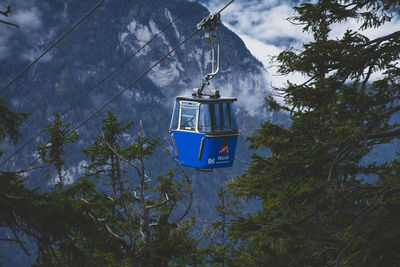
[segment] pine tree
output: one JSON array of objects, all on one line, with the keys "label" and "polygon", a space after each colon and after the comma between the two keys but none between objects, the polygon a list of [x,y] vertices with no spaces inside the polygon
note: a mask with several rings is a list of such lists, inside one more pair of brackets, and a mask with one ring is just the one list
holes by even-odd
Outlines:
[{"label": "pine tree", "polygon": [[[5,100],[4,97],[0,97],[0,141],[11,141],[15,144],[21,136],[20,131],[20,127],[24,119],[28,118],[28,114],[24,113],[18,112],[12,109],[10,109],[8,104]],[[2,155],[2,151],[0,151],[0,156]]]},{"label": "pine tree", "polygon": [[[291,19],[313,35],[314,40],[304,45],[302,51],[287,50],[277,57],[281,74],[300,73],[310,79],[301,84],[289,83],[279,90],[285,100],[283,105],[271,98],[267,99],[271,109],[290,113],[291,123],[289,128],[269,122],[264,123],[256,136],[249,138],[252,148],[262,148],[271,150],[271,156],[266,157],[255,154],[250,169],[231,184],[234,192],[246,199],[261,199],[262,209],[251,216],[238,218],[230,230],[244,244],[242,256],[253,266],[302,266],[306,265],[321,266],[333,265],[366,266],[396,266],[400,257],[398,250],[400,229],[399,223],[399,155],[384,154],[380,159],[373,155],[376,151],[396,146],[400,132],[398,119],[400,91],[398,62],[400,55],[400,31],[380,32],[381,36],[371,39],[363,34],[364,30],[382,27],[395,17],[400,6],[397,1],[357,1],[321,0],[314,4],[307,3],[295,8],[298,15]],[[338,39],[331,38],[331,29],[335,23],[340,23],[352,19],[359,22],[359,29],[348,30]]]},{"label": "pine tree", "polygon": [[145,163],[147,158],[153,154],[158,143],[158,139],[152,139],[145,137],[141,125],[141,133],[131,145],[123,147],[120,140],[122,135],[127,133],[133,124],[120,121],[110,111],[103,121],[102,133],[93,144],[84,152],[90,163],[87,167],[89,175],[99,178],[106,182],[105,187],[109,189],[107,194],[111,200],[111,207],[103,218],[108,218],[104,222],[104,226],[112,237],[119,242],[125,252],[122,261],[134,266],[164,266],[186,260],[185,255],[195,250],[194,242],[187,232],[191,222],[185,219],[190,206],[186,208],[184,215],[177,218],[173,217],[174,209],[184,201],[184,195],[189,194],[188,185],[182,182],[173,183],[174,173],[170,171],[166,177],[159,175],[154,182],[148,177]]},{"label": "pine tree", "polygon": [[[26,189],[23,185],[23,183],[18,175],[8,172],[0,170],[0,226],[10,229],[13,234],[13,237],[1,237],[0,242],[7,242],[18,243],[26,252],[26,249],[23,244],[19,235],[23,230],[19,225],[18,216],[19,215],[18,211],[20,206],[18,202],[27,202],[21,195],[24,196],[28,195],[33,192]],[[0,142],[12,142],[15,144],[21,136],[20,131],[20,127],[24,120],[28,115],[25,113],[18,112],[10,108],[8,103],[5,101],[4,97],[0,97]],[[0,149],[0,159],[3,153]]]},{"label": "pine tree", "polygon": [[[80,179],[73,185],[65,189],[56,188],[49,192],[40,193],[37,189],[30,189],[25,186],[25,182],[30,176],[20,177],[21,172],[0,171],[0,224],[6,236],[0,236],[0,242],[17,243],[27,256],[34,255],[29,249],[29,243],[37,243],[37,261],[36,266],[49,266],[60,265],[63,259],[68,258],[79,264],[65,264],[69,266],[96,266],[93,262],[93,255],[88,256],[73,240],[78,233],[92,240],[96,237],[100,238],[102,228],[96,227],[96,223],[86,214],[92,209],[80,199],[100,197],[96,193],[94,184],[84,179]],[[27,114],[17,112],[9,108],[4,99],[0,97],[0,141],[17,141],[20,136],[19,128]],[[62,149],[55,149],[57,155],[52,154],[53,158],[61,159]],[[63,257],[56,255],[62,252]],[[14,253],[9,257],[15,257]],[[61,125],[59,121],[56,125]],[[60,146],[64,145],[61,141]]]},{"label": "pine tree", "polygon": [[220,189],[217,194],[219,201],[215,208],[217,215],[216,219],[208,229],[203,234],[210,239],[210,243],[206,251],[208,262],[213,266],[232,266],[236,264],[236,256],[237,252],[235,247],[235,243],[229,235],[228,231],[233,219],[241,215],[241,210],[242,208],[239,204],[236,198],[234,198],[226,186],[226,185],[220,187]]},{"label": "pine tree", "polygon": [[65,182],[62,173],[62,167],[67,164],[64,159],[66,153],[64,147],[69,143],[77,141],[78,136],[76,132],[70,132],[69,128],[69,124],[63,124],[60,118],[59,113],[56,113],[55,119],[46,129],[49,135],[49,141],[45,144],[37,148],[40,157],[43,162],[49,163],[53,164],[57,171],[58,185],[62,186]]}]

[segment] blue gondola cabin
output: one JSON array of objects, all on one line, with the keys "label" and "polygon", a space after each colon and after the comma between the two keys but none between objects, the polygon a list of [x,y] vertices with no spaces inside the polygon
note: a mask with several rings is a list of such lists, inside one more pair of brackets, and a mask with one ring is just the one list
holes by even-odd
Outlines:
[{"label": "blue gondola cabin", "polygon": [[211,169],[232,166],[234,161],[237,139],[239,134],[234,105],[236,98],[204,97],[192,96],[194,97],[177,97],[173,113],[170,127],[171,141],[175,158],[181,165],[201,169]]}]

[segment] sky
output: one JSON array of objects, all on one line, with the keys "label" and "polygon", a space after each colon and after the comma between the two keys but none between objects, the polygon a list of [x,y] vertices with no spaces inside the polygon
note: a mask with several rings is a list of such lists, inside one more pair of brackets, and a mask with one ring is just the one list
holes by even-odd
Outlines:
[{"label": "sky", "polygon": [[[303,3],[313,3],[317,0],[300,0],[294,1],[288,0],[284,1],[274,0],[237,0],[225,9],[221,15],[222,22],[231,30],[237,34],[244,42],[249,50],[258,60],[262,62],[268,73],[270,83],[275,87],[283,87],[287,80],[292,82],[301,83],[307,79],[298,74],[282,76],[277,73],[277,67],[271,62],[271,58],[288,48],[301,49],[304,43],[308,43],[312,40],[312,36],[302,30],[301,26],[290,23],[287,19],[294,15],[293,6]],[[392,21],[384,26],[377,29],[370,29],[361,33],[372,39],[393,32],[393,29],[397,29],[400,22],[399,17],[395,17]],[[330,35],[331,39],[340,38],[346,30],[350,29],[354,30],[358,30],[360,23],[354,20],[350,20],[345,23],[333,25]],[[202,3],[213,13],[218,11],[230,1],[226,0],[201,0]],[[379,77],[380,73],[374,73],[375,77]]]},{"label": "sky", "polygon": [[[242,39],[249,50],[258,60],[262,62],[268,73],[269,80],[272,86],[277,87],[283,86],[287,80],[294,81],[302,81],[306,79],[300,75],[283,76],[277,73],[277,66],[271,62],[272,58],[284,50],[292,47],[296,49],[300,49],[303,43],[309,42],[311,39],[309,35],[303,32],[300,26],[294,25],[287,20],[294,15],[293,5],[293,1],[263,0],[237,0],[222,12],[221,17],[223,24],[238,35]],[[229,2],[226,0],[213,0],[207,1],[205,0],[201,2],[213,13],[218,11]],[[313,2],[311,1],[299,1],[302,2]]]},{"label": "sky", "polygon": [[[299,5],[304,2],[311,3],[318,0],[236,0],[222,12],[222,23],[233,31],[243,40],[250,51],[258,60],[262,62],[268,73],[269,80],[272,86],[283,87],[287,80],[299,83],[307,79],[298,74],[283,76],[277,73],[277,68],[270,60],[284,50],[292,47],[296,49],[301,49],[303,44],[312,40],[310,35],[302,30],[301,26],[290,23],[287,19],[294,15],[293,5]],[[22,27],[19,31],[28,31],[31,33],[41,27],[40,14],[36,8],[32,7],[32,0],[26,0],[19,4],[26,5],[28,8],[17,10],[12,14],[12,22],[16,23]],[[363,33],[370,38],[375,38],[381,35],[391,32],[398,27],[400,22],[399,18],[395,18],[393,21],[382,28],[369,30]],[[6,55],[9,48],[8,42],[10,33],[13,29],[8,29],[11,27],[0,25],[0,52],[0,59]],[[359,25],[357,21],[349,21],[344,24],[333,25],[331,34],[331,38],[338,38],[348,29],[357,29]],[[208,8],[213,13],[218,11],[230,1],[228,0],[200,0],[200,2]],[[32,60],[37,51],[32,51],[24,56],[28,59]],[[6,0],[2,6],[13,2],[12,0]],[[6,31],[4,27],[8,27]]]}]

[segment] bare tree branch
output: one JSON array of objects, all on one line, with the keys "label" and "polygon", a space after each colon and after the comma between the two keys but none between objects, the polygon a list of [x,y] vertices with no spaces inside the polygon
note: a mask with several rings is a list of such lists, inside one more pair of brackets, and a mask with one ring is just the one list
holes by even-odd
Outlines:
[{"label": "bare tree branch", "polygon": [[112,150],[112,152],[124,162],[136,169],[137,172],[140,173],[140,169],[136,165],[131,162],[127,160],[118,153],[105,139],[104,136],[102,136],[104,141],[105,141],[106,145]]},{"label": "bare tree branch", "polygon": [[241,160],[235,157],[235,160],[240,163],[251,166],[252,164]]},{"label": "bare tree branch", "polygon": [[372,139],[383,138],[388,138],[395,137],[400,135],[400,128],[390,131],[379,133],[375,133],[366,135],[361,138],[364,140]]},{"label": "bare tree branch", "polygon": [[16,24],[6,21],[5,21],[1,19],[0,18],[0,23],[6,24],[12,26],[17,27],[15,28],[19,28],[20,27]]},{"label": "bare tree branch", "polygon": [[166,200],[161,203],[149,206],[146,206],[146,209],[151,209],[160,207],[166,205],[169,201],[168,195],[166,194],[165,193]]},{"label": "bare tree branch", "polygon": [[[1,11],[0,9],[0,14],[6,17],[8,17],[9,13],[11,13],[11,6],[8,6],[6,11]],[[17,28],[18,28],[20,27],[16,24],[0,19],[0,23],[1,23],[13,26]]]},{"label": "bare tree branch", "polygon": [[338,267],[340,265],[340,261],[345,251],[351,244],[352,243],[346,243],[348,244],[344,247],[342,249],[336,259],[336,266]]},{"label": "bare tree branch", "polygon": [[106,222],[104,224],[107,230],[111,235],[120,240],[124,241],[124,239],[118,235],[113,232]]},{"label": "bare tree branch", "polygon": [[[345,159],[348,154],[350,153],[349,148],[349,146],[346,146],[340,150],[337,154],[332,164],[331,165],[328,176],[327,181],[329,181],[331,180],[333,171],[340,162]],[[346,156],[342,156],[345,154],[347,154]]]},{"label": "bare tree branch", "polygon": [[5,16],[8,17],[8,15],[11,11],[11,6],[8,6],[6,11],[1,11],[0,9],[0,14]]},{"label": "bare tree branch", "polygon": [[24,198],[25,197],[14,196],[7,194],[1,194],[6,198],[15,200],[19,200]]},{"label": "bare tree branch", "polygon": [[[31,256],[27,249],[25,247],[23,243],[19,238],[15,230],[11,228],[12,233],[13,232],[15,239],[20,246],[23,250],[28,256]],[[14,211],[13,210],[14,216],[16,216]]]}]

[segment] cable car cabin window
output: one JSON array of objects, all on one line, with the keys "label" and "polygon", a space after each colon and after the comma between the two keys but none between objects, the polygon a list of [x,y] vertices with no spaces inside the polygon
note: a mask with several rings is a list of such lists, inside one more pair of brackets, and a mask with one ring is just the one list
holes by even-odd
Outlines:
[{"label": "cable car cabin window", "polygon": [[181,101],[180,123],[180,129],[182,130],[186,130],[195,131],[196,129],[196,117],[197,113],[198,103]]},{"label": "cable car cabin window", "polygon": [[172,116],[170,127],[170,129],[177,129],[178,127],[179,111],[179,103],[180,102],[176,101]]},{"label": "cable car cabin window", "polygon": [[198,127],[200,132],[211,132],[211,124],[210,109],[209,104],[202,104],[200,105],[199,116],[199,125]]},{"label": "cable car cabin window", "polygon": [[238,130],[238,126],[237,122],[235,109],[234,102],[230,102],[232,103],[229,103],[229,110],[230,126],[233,131],[237,131]]},{"label": "cable car cabin window", "polygon": [[238,130],[237,126],[235,110],[232,102],[228,103],[204,104],[200,104],[199,121],[199,126],[198,128],[200,132],[230,132]]}]

